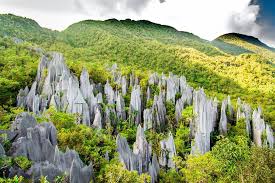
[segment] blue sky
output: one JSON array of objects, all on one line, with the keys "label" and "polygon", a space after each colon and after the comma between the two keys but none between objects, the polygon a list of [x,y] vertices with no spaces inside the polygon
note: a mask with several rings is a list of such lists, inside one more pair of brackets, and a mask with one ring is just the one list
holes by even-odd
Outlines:
[{"label": "blue sky", "polygon": [[20,16],[24,16],[36,20],[41,26],[58,30],[63,30],[68,26],[76,22],[87,19],[102,20],[113,18],[120,19],[124,19],[128,18],[136,20],[148,20],[157,23],[168,25],[182,31],[191,32],[207,40],[211,40],[223,34],[234,32],[255,36],[264,42],[275,47],[275,0],[164,0],[75,0],[0,0],[0,13],[12,13]]}]

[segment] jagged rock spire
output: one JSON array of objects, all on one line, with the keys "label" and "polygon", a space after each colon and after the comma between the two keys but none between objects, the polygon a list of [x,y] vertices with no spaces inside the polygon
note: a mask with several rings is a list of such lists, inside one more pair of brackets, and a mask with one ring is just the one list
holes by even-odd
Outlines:
[{"label": "jagged rock spire", "polygon": [[194,111],[195,118],[192,123],[191,127],[195,134],[191,134],[195,137],[191,152],[193,154],[203,154],[209,151],[210,149],[210,134],[214,129],[216,125],[217,115],[217,102],[207,98],[202,88],[198,91],[196,91],[195,90],[193,99]]},{"label": "jagged rock spire", "polygon": [[92,166],[85,166],[76,151],[67,149],[65,153],[60,152],[57,145],[57,134],[56,129],[52,123],[45,123],[37,124],[36,119],[27,113],[23,113],[18,115],[12,126],[12,129],[14,132],[19,134],[17,139],[12,145],[11,150],[12,156],[24,156],[33,161],[33,164],[29,171],[32,176],[33,182],[37,182],[42,176],[47,176],[47,179],[51,182],[53,182],[56,176],[60,176],[65,173],[72,178],[69,182],[78,182],[89,183],[92,178],[93,171]]},{"label": "jagged rock spire", "polygon": [[136,137],[136,141],[133,146],[133,153],[129,146],[127,140],[119,135],[118,135],[116,140],[117,148],[119,155],[120,161],[124,164],[125,168],[131,171],[134,170],[138,171],[139,174],[148,172],[151,176],[151,181],[152,183],[157,182],[157,178],[159,171],[159,165],[157,159],[158,158],[154,155],[152,159],[152,148],[150,144],[146,140],[143,128],[139,125],[137,131]]},{"label": "jagged rock spire", "polygon": [[168,138],[164,140],[160,141],[161,151],[161,155],[159,159],[159,162],[161,166],[166,167],[166,166],[170,168],[175,168],[175,163],[173,161],[173,157],[176,156],[176,150],[174,142],[174,139],[172,134],[170,131]]},{"label": "jagged rock spire", "polygon": [[252,136],[251,121],[251,115],[252,111],[250,106],[249,105],[242,102],[240,98],[238,98],[237,103],[237,108],[238,106],[237,113],[236,118],[237,118],[236,120],[238,121],[243,118],[245,120],[246,126],[246,130],[248,134],[248,136]]},{"label": "jagged rock spire", "polygon": [[130,112],[133,117],[134,117],[134,121],[136,125],[140,124],[142,119],[141,118],[142,109],[141,102],[141,92],[140,87],[139,85],[135,85],[133,88],[131,95],[130,106]]},{"label": "jagged rock spire", "polygon": [[253,135],[253,140],[256,145],[260,147],[265,146],[272,148],[274,147],[274,140],[273,131],[268,124],[265,124],[264,120],[262,117],[262,112],[261,108],[257,108],[259,109],[255,109],[252,116]]}]

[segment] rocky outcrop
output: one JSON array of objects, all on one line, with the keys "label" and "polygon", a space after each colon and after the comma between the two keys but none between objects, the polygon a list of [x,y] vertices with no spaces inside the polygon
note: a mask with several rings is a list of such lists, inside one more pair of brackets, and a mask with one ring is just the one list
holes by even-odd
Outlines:
[{"label": "rocky outcrop", "polygon": [[210,149],[210,133],[214,131],[214,127],[216,126],[217,116],[217,102],[207,98],[202,88],[198,91],[195,91],[194,94],[193,100],[194,110],[193,108],[195,117],[192,124],[191,125],[191,132],[193,132],[192,136],[194,136],[194,143],[192,143],[192,147],[191,152],[193,154],[203,154],[209,151]]},{"label": "rocky outcrop", "polygon": [[229,97],[228,95],[227,99],[223,100],[222,103],[221,110],[221,114],[219,124],[219,130],[220,134],[225,135],[227,134],[227,123],[228,123],[233,119],[234,111],[232,106],[231,105],[230,95]]},{"label": "rocky outcrop", "polygon": [[151,176],[151,181],[152,183],[157,181],[157,177],[159,172],[159,165],[157,159],[158,158],[154,155],[152,159],[152,148],[150,144],[147,141],[145,137],[143,128],[139,125],[137,131],[136,137],[136,141],[133,146],[133,152],[130,148],[128,144],[127,140],[119,135],[118,134],[116,142],[117,144],[117,148],[119,155],[120,161],[124,164],[125,168],[131,171],[134,170],[138,172],[139,174],[144,173],[149,173]]},{"label": "rocky outcrop", "polygon": [[[229,97],[222,102],[220,110],[216,100],[208,99],[202,89],[195,91],[188,85],[185,77],[171,74],[167,75],[154,73],[149,76],[148,83],[140,83],[139,79],[133,72],[129,75],[123,75],[116,64],[109,69],[112,77],[105,84],[95,83],[89,78],[89,74],[87,70],[83,69],[79,80],[70,71],[66,65],[63,56],[58,53],[51,53],[51,59],[46,56],[42,56],[38,69],[36,78],[30,90],[26,87],[25,89],[21,89],[17,97],[17,105],[33,112],[38,115],[48,108],[52,105],[59,111],[77,114],[79,115],[78,123],[100,129],[104,128],[109,125],[113,125],[114,130],[118,121],[124,121],[128,119],[137,125],[143,125],[144,130],[152,130],[162,132],[166,130],[167,124],[167,111],[166,106],[167,102],[171,102],[175,107],[175,116],[176,122],[182,121],[182,111],[188,106],[193,105],[194,117],[190,125],[191,136],[195,139],[191,149],[193,154],[199,153],[203,154],[210,150],[210,135],[216,126],[222,135],[227,135],[227,123],[233,124],[237,121],[244,119],[248,136],[254,139],[255,143],[261,146],[264,144],[272,144],[273,134],[270,128],[265,125],[256,114],[252,116],[252,110],[250,106],[238,100],[236,116]],[[266,131],[268,131],[269,136],[266,142],[261,142],[260,137]],[[140,88],[145,85],[147,88]],[[219,116],[218,110],[221,111]]]},{"label": "rocky outcrop", "polygon": [[26,86],[24,90],[22,89],[20,89],[20,90],[17,97],[17,106],[20,107],[25,107],[26,105],[26,98],[29,92],[29,88],[27,87]]},{"label": "rocky outcrop", "polygon": [[5,155],[5,150],[2,145],[1,143],[0,146],[0,157],[6,156]]},{"label": "rocky outcrop", "polygon": [[163,100],[163,96],[160,94],[159,96],[155,96],[152,108],[153,118],[153,128],[159,131],[162,131],[164,128],[166,124],[166,108]]},{"label": "rocky outcrop", "polygon": [[27,130],[28,128],[32,128],[36,126],[36,120],[33,116],[28,113],[24,112],[16,116],[15,120],[12,124],[11,129],[13,132],[16,132],[18,137],[23,137],[27,136]]},{"label": "rocky outcrop", "polygon": [[145,109],[143,113],[144,125],[144,130],[154,129],[153,128],[153,117],[152,110],[150,109]]},{"label": "rocky outcrop", "polygon": [[140,87],[139,85],[135,85],[133,88],[131,95],[130,106],[130,114],[133,118],[133,122],[134,121],[136,125],[140,124],[142,119],[140,118],[142,117],[141,114],[142,114],[141,93]]},{"label": "rocky outcrop", "polygon": [[151,183],[157,182],[160,169],[159,164],[157,158],[157,157],[154,153],[152,160],[152,161],[149,166],[149,174],[151,178]]},{"label": "rocky outcrop", "polygon": [[251,121],[252,117],[251,116],[252,112],[251,107],[247,104],[243,102],[242,102],[240,98],[238,98],[237,105],[238,109],[237,107],[237,114],[236,118],[238,118],[235,120],[240,121],[241,119],[245,119],[244,120],[246,124],[246,130],[248,134],[248,136],[252,136]]},{"label": "rocky outcrop", "polygon": [[252,122],[253,136],[253,140],[256,145],[260,147],[265,146],[272,148],[274,147],[274,140],[273,131],[268,124],[265,124],[264,120],[262,117],[262,112],[261,108],[255,109],[252,115]]},{"label": "rocky outcrop", "polygon": [[139,125],[137,131],[136,137],[136,141],[133,146],[133,153],[138,156],[140,161],[139,166],[139,171],[140,173],[145,172],[147,172],[149,167],[148,168],[151,157],[152,153],[152,149],[151,145],[147,142],[144,132],[143,128]]},{"label": "rocky outcrop", "polygon": [[50,182],[53,182],[55,177],[63,175],[65,173],[70,176],[70,182],[90,182],[93,173],[92,166],[85,166],[79,157],[78,153],[73,150],[67,149],[65,153],[60,152],[57,145],[57,136],[56,129],[52,123],[45,123],[37,124],[36,120],[32,116],[27,113],[23,113],[18,115],[12,126],[14,131],[19,135],[16,141],[12,143],[11,152],[12,156],[24,156],[33,161],[33,165],[28,172],[29,175],[32,175],[33,182],[38,182],[42,175],[47,177]]},{"label": "rocky outcrop", "polygon": [[274,147],[274,142],[275,140],[273,135],[274,133],[272,129],[269,125],[266,125],[266,143],[268,144],[266,144],[269,148],[273,149]]},{"label": "rocky outcrop", "polygon": [[161,155],[159,159],[159,162],[162,167],[175,168],[175,164],[173,160],[174,156],[176,156],[176,150],[173,137],[171,133],[169,133],[169,137],[167,139],[160,141],[161,153]]}]

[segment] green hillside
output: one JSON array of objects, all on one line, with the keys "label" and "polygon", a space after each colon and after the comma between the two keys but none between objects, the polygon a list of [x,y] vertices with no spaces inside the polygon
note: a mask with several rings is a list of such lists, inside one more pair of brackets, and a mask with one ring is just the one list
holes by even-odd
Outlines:
[{"label": "green hillside", "polygon": [[[203,40],[189,33],[179,32],[172,28],[165,26],[158,25],[144,21],[133,21],[127,20],[123,21],[111,20],[106,21],[85,21],[71,25],[69,28],[59,34],[56,44],[52,45],[49,49],[54,50],[58,50],[65,54],[68,61],[74,63],[71,69],[77,69],[76,65],[85,63],[92,64],[112,63],[116,62],[122,66],[129,67],[141,70],[149,70],[166,73],[171,72],[185,75],[192,86],[205,88],[210,95],[217,96],[220,100],[226,95],[231,95],[236,100],[238,96],[247,101],[254,106],[260,105],[264,108],[267,120],[274,121],[274,115],[274,66],[270,64],[270,60],[241,45],[231,44],[230,48],[227,47],[222,49],[215,47],[213,43]],[[233,49],[239,51],[239,54],[228,54]],[[270,51],[260,46],[260,50]],[[273,56],[271,52],[270,57]]]},{"label": "green hillside", "polygon": [[[219,117],[221,109],[221,101],[230,95],[235,112],[238,96],[253,108],[262,107],[264,121],[270,124],[275,130],[275,55],[274,48],[269,47],[255,38],[234,33],[223,35],[212,41],[208,41],[190,33],[180,31],[168,26],[156,24],[148,21],[118,20],[112,19],[104,21],[85,20],[74,24],[63,31],[54,31],[41,27],[33,20],[8,14],[10,15],[0,15],[0,130],[10,129],[10,124],[23,109],[16,106],[16,98],[18,91],[26,85],[30,87],[35,78],[41,53],[56,51],[62,53],[70,70],[79,77],[83,68],[86,68],[93,82],[105,84],[109,79],[111,87],[120,87],[110,79],[111,75],[108,69],[112,64],[117,63],[123,75],[134,72],[139,78],[142,91],[145,96],[149,73],[155,72],[167,74],[171,72],[178,75],[184,75],[189,85],[197,89],[202,88],[209,97],[216,97],[219,101]],[[275,182],[275,151],[265,147],[261,148],[255,146],[251,138],[246,131],[245,120],[241,120],[229,119],[228,126],[228,134],[220,135],[217,128],[211,135],[211,150],[203,155],[194,156],[190,155],[192,139],[190,133],[190,127],[195,116],[190,106],[182,111],[183,120],[178,123],[175,122],[175,105],[168,102],[166,104],[169,127],[162,132],[151,130],[146,131],[145,136],[152,145],[153,152],[159,155],[160,149],[159,142],[167,137],[169,129],[175,139],[177,154],[174,159],[177,169],[161,168],[158,179],[160,183],[189,182],[193,183],[206,182]],[[147,174],[138,175],[136,171],[127,171],[119,162],[116,141],[117,133],[126,138],[131,148],[136,139],[137,128],[130,117],[123,121],[119,121],[116,127],[109,126],[100,130],[83,125],[78,125],[80,116],[57,111],[51,107],[43,112],[40,116],[36,116],[38,122],[53,122],[57,130],[57,137],[58,145],[63,152],[68,147],[77,151],[85,164],[92,162],[95,175],[95,182],[142,182],[148,182]],[[11,166],[21,167],[22,164],[30,166],[30,161],[16,163],[16,159],[8,157],[0,157],[0,168]],[[11,142],[7,142],[4,137],[0,137],[0,142],[4,144],[5,150],[11,148]],[[127,110],[131,96],[127,93],[124,97]],[[157,87],[148,85],[154,94],[159,92]],[[48,71],[46,68],[41,75],[42,82]],[[0,182],[5,182],[4,175],[0,174]],[[59,176],[57,182],[67,182]],[[105,109],[110,104],[99,104]],[[15,178],[9,182],[21,182]],[[152,105],[150,99],[145,105]],[[231,111],[226,107],[226,115]],[[51,58],[50,54],[46,54],[47,58]],[[105,156],[109,152],[108,161]],[[262,138],[267,138],[265,133]]]},{"label": "green hillside", "polygon": [[62,32],[54,32],[40,27],[37,23],[32,20],[11,15],[0,15],[1,23],[0,33],[19,38],[30,42],[48,50],[59,51],[63,53],[72,69],[79,73],[83,66],[90,67],[102,67],[107,64],[117,63],[124,67],[142,71],[172,72],[176,74],[181,74],[186,76],[188,82],[196,88],[203,87],[209,95],[218,96],[220,100],[229,94],[236,101],[237,97],[240,97],[255,107],[262,106],[265,112],[266,120],[272,123],[275,121],[274,82],[274,69],[273,60],[275,57],[275,53],[258,44],[253,44],[237,37],[236,34],[222,36],[217,39],[220,43],[206,41],[190,33],[177,31],[173,28],[167,26],[155,24],[148,21],[138,21],[126,20],[120,21],[113,19],[105,21],[93,21],[89,20],[80,22],[72,25]]}]

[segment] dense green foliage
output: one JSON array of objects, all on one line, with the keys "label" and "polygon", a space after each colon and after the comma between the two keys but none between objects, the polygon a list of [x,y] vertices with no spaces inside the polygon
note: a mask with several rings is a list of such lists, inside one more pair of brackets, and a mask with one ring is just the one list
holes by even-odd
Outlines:
[{"label": "dense green foliage", "polygon": [[40,27],[38,23],[30,19],[26,18],[19,17],[11,14],[5,15],[5,14],[0,16],[0,35],[3,36],[8,36],[13,38],[17,38],[19,42],[24,41],[28,41],[40,44],[45,43],[50,43],[54,40],[56,36],[56,32]]},{"label": "dense green foliage", "polygon": [[[74,24],[62,32],[57,32],[42,28],[32,20],[11,15],[0,15],[0,129],[6,129],[10,127],[10,123],[23,109],[15,108],[16,96],[19,89],[25,86],[30,86],[35,77],[39,56],[38,47],[50,51],[58,51],[63,53],[71,70],[79,77],[83,66],[87,69],[94,82],[104,83],[110,78],[110,74],[105,67],[115,62],[119,64],[123,74],[135,73],[141,81],[142,88],[145,93],[149,73],[153,71],[167,73],[171,72],[186,76],[188,83],[196,88],[203,87],[208,95],[215,96],[220,100],[227,95],[231,96],[234,106],[238,97],[255,107],[259,105],[263,107],[265,120],[271,123],[275,129],[275,88],[274,69],[275,53],[261,44],[249,41],[235,35],[224,35],[211,43],[189,33],[178,31],[170,27],[159,25],[146,21],[133,21],[129,20],[121,21],[114,20],[102,21],[85,21]],[[175,122],[175,105],[167,101],[166,106],[169,125],[164,134],[153,131],[146,131],[146,138],[152,145],[153,153],[160,155],[160,146],[159,142],[167,137],[169,130],[174,135],[177,152],[175,160],[178,169],[161,169],[159,182],[256,182],[275,182],[275,154],[274,150],[254,147],[246,133],[244,120],[240,119],[230,126],[227,137],[215,135],[212,150],[201,156],[189,156],[191,144],[190,130],[189,125],[193,118],[192,105],[182,112],[182,119],[179,123]],[[76,124],[79,116],[58,112],[52,107],[37,118],[39,122],[53,122],[58,132],[58,143],[61,150],[65,151],[67,147],[76,150],[87,165],[91,161],[94,167],[96,182],[148,182],[149,178],[147,174],[138,175],[138,173],[125,170],[118,160],[118,155],[116,151],[116,132],[126,137],[131,148],[134,142],[137,128],[133,123],[130,118],[125,121],[119,121],[115,129],[109,126],[105,129],[99,130]],[[23,169],[28,169],[31,165],[27,159],[21,157],[13,159],[5,157],[0,159],[1,167],[15,164]],[[8,182],[21,182],[21,178],[16,177],[12,179],[0,180]],[[159,92],[157,87],[149,86],[154,95]],[[129,94],[124,97],[128,110],[130,98]],[[8,150],[11,142],[4,141],[4,148]],[[147,107],[151,106],[153,101],[148,101]],[[40,182],[48,182],[44,176]],[[62,177],[57,177],[58,181],[62,181]]]}]

